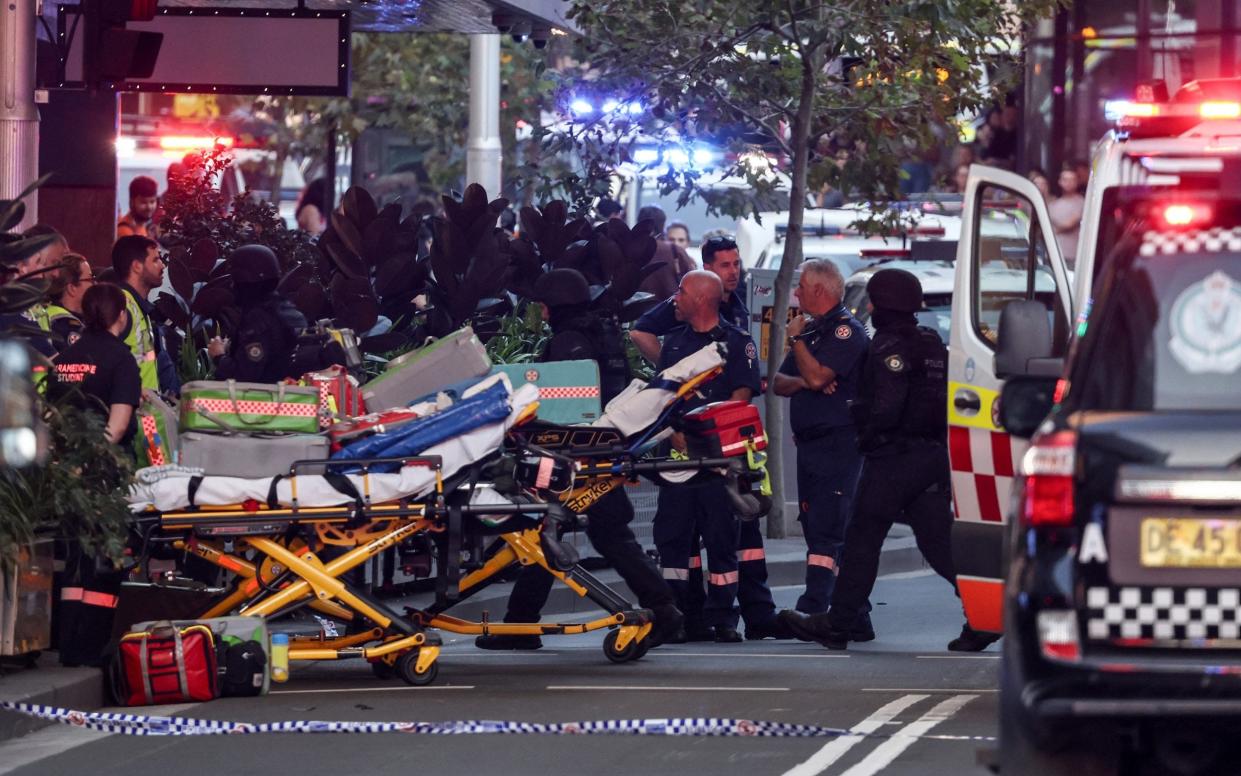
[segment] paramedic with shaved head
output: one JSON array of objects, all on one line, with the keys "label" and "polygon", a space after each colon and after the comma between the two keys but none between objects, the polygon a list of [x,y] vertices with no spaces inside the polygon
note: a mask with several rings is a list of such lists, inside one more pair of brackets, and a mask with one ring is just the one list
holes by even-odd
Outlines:
[{"label": "paramedic with shaved head", "polygon": [[[659,555],[662,572],[677,597],[677,605],[685,615],[685,631],[666,640],[672,643],[691,640],[733,643],[743,640],[737,629],[739,614],[736,604],[738,581],[738,521],[722,479],[703,485],[665,485],[660,491],[653,535]],[[676,319],[681,325],[665,336],[658,360],[659,372],[708,346],[723,347],[725,363],[722,374],[704,383],[680,408],[684,413],[711,402],[730,400],[748,401],[760,391],[756,347],[747,333],[721,320],[719,310],[725,289],[718,275],[704,270],[693,270],[683,276],[673,300]],[[691,569],[701,565],[695,541],[700,536],[707,555],[707,585],[704,597],[700,573],[691,574]],[[673,446],[684,450],[684,440],[674,435]]]}]

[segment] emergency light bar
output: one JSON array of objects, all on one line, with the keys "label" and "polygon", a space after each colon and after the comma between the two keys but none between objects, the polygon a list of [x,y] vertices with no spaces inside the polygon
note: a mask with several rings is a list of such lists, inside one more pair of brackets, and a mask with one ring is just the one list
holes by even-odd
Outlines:
[{"label": "emergency light bar", "polygon": [[226,136],[204,136],[166,135],[159,138],[159,147],[164,150],[190,151],[197,150],[209,150],[218,146],[230,148],[234,145],[234,138]]},{"label": "emergency light bar", "polygon": [[1241,79],[1212,79],[1208,81],[1192,81],[1183,85],[1170,100],[1165,86],[1161,82],[1138,85],[1134,100],[1113,100],[1105,103],[1105,115],[1116,122],[1116,128],[1135,138],[1150,137],[1169,137],[1182,134],[1205,122],[1241,119]]}]

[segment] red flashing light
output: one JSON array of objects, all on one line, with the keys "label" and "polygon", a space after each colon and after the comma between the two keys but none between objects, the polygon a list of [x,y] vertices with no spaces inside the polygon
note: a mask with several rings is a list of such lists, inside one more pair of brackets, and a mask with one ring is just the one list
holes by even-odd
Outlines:
[{"label": "red flashing light", "polygon": [[208,150],[218,146],[232,148],[235,142],[234,138],[225,136],[219,137],[205,136],[168,135],[159,137],[160,149],[181,151]]},{"label": "red flashing light", "polygon": [[1162,211],[1161,216],[1165,224],[1169,227],[1185,227],[1193,225],[1199,225],[1211,221],[1212,213],[1210,208],[1200,204],[1179,203],[1166,206]]},{"label": "red flashing light", "polygon": [[1077,434],[1071,431],[1059,431],[1043,437],[1036,437],[1022,461],[1022,471],[1026,477],[1023,516],[1029,526],[1066,526],[1071,524],[1075,513],[1074,484],[1075,454]]}]

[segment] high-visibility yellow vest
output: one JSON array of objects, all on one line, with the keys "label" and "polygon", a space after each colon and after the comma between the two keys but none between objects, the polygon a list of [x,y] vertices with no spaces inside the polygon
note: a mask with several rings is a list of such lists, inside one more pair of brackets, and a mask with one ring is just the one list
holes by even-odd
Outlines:
[{"label": "high-visibility yellow vest", "polygon": [[50,323],[51,317],[49,311],[49,303],[41,302],[31,306],[26,312],[26,316],[40,327],[45,332],[50,331]]},{"label": "high-visibility yellow vest", "polygon": [[129,316],[130,324],[128,332],[123,341],[133,354],[138,365],[143,389],[159,391],[159,384],[155,345],[155,333],[150,322],[132,293],[126,290],[126,310]]}]

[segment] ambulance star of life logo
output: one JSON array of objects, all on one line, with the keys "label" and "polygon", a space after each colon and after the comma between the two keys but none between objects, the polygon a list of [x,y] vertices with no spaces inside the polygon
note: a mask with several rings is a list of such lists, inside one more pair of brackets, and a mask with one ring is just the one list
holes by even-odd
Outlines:
[{"label": "ambulance star of life logo", "polygon": [[1174,300],[1169,320],[1172,337],[1168,350],[1187,372],[1194,374],[1212,373],[1231,374],[1241,368],[1241,286],[1223,271],[1215,271],[1203,280],[1188,287]]},{"label": "ambulance star of life logo", "polygon": [[539,377],[539,372],[535,369],[528,369],[525,373],[525,381],[532,383],[537,381]]}]

